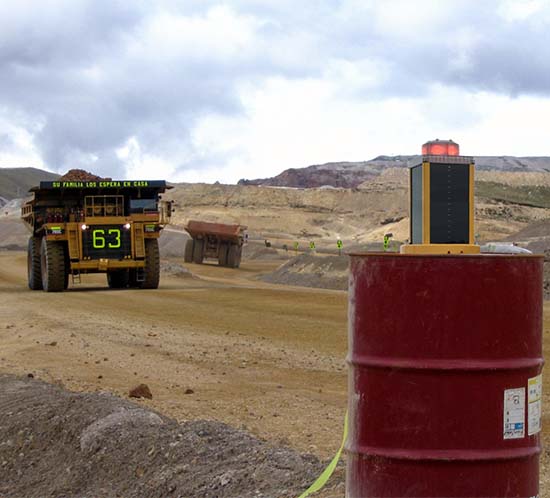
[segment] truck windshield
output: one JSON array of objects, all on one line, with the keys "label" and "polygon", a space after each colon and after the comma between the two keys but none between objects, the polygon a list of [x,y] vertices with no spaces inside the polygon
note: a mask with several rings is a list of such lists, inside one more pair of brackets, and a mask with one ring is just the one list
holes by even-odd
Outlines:
[{"label": "truck windshield", "polygon": [[94,196],[86,196],[84,201],[85,215],[87,217],[124,216],[124,199],[122,195],[96,195]]},{"label": "truck windshield", "polygon": [[130,210],[131,214],[137,214],[149,212],[157,212],[157,203],[156,199],[130,199]]}]

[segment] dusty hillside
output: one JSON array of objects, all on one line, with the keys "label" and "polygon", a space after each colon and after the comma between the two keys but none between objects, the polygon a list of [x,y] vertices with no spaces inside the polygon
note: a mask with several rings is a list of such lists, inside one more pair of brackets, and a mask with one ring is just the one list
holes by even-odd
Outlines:
[{"label": "dusty hillside", "polygon": [[[399,168],[404,169],[419,163],[421,159],[421,155],[400,155],[398,156],[379,156],[369,161],[355,162],[336,162],[310,166],[303,168],[297,168],[287,169],[275,177],[251,180],[243,179],[238,182],[242,185],[282,186],[291,187],[308,188],[329,185],[336,187],[353,188],[365,181],[373,178],[379,175],[388,168]],[[478,156],[474,158],[478,170],[505,172],[541,172],[546,173],[550,171],[550,157],[479,156]]]},{"label": "dusty hillside", "polygon": [[347,290],[348,286],[348,257],[343,254],[339,256],[334,255],[330,256],[316,256],[305,253],[289,260],[273,272],[262,276],[262,281],[287,285],[332,289],[339,290]]},{"label": "dusty hillside", "polygon": [[297,189],[245,186],[194,184],[181,184],[168,193],[175,202],[174,224],[183,226],[188,219],[199,218],[214,221],[237,222],[248,225],[251,238],[272,239],[283,243],[298,240],[303,247],[310,240],[317,240],[323,245],[334,245],[338,236],[347,241],[365,241],[381,237],[386,230],[406,234],[404,223],[399,223],[406,214],[408,202],[407,189],[401,186],[375,185],[368,189]]},{"label": "dusty hillside", "polygon": [[[391,232],[398,241],[408,239],[408,207],[409,199],[407,170],[392,168],[375,178],[362,183],[356,189],[328,188],[304,189],[237,185],[180,184],[168,194],[175,202],[174,224],[182,226],[190,219],[197,218],[213,221],[237,222],[248,225],[251,238],[267,239],[280,245],[299,241],[301,249],[314,240],[318,248],[335,248],[335,241],[340,236],[345,246],[381,241],[385,233]],[[512,173],[480,172],[476,186],[476,232],[480,241],[507,239],[532,224],[550,217],[550,173]]]},{"label": "dusty hillside", "polygon": [[[391,167],[379,171],[378,175],[368,179],[355,188],[293,188],[244,185],[178,184],[164,196],[175,201],[174,225],[171,230],[181,231],[188,220],[197,218],[207,221],[236,222],[248,225],[251,239],[261,242],[267,239],[280,250],[284,245],[291,249],[297,241],[300,251],[306,249],[312,241],[323,251],[336,251],[336,239],[342,239],[345,250],[351,246],[381,241],[385,233],[391,232],[396,240],[406,241],[409,232],[408,207],[409,203],[408,172],[405,168]],[[500,240],[517,240],[515,234],[533,225],[537,234],[537,224],[550,217],[550,173],[478,171],[476,185],[476,232],[479,241]],[[14,200],[2,208],[0,219],[0,248],[26,247],[27,232],[16,225],[19,214],[19,201]],[[182,240],[164,236],[166,256],[182,256]],[[546,236],[544,232],[530,237]]]},{"label": "dusty hillside", "polygon": [[39,184],[40,181],[52,181],[59,177],[59,175],[35,168],[0,168],[0,196],[8,201],[16,198],[20,198],[25,196],[30,188]]}]

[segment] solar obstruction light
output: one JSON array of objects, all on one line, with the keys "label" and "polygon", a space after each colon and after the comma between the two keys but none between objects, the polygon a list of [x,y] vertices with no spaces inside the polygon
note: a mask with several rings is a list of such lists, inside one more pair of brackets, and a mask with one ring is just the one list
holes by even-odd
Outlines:
[{"label": "solar obstruction light", "polygon": [[459,155],[459,145],[451,140],[433,140],[422,145],[422,162],[410,168],[410,244],[401,246],[401,253],[418,254],[475,254],[480,252],[479,246],[475,245],[474,236],[474,157]]}]

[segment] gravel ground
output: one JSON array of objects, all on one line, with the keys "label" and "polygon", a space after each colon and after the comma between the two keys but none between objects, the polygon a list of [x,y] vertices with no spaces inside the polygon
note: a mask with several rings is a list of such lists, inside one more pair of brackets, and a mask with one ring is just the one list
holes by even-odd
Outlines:
[{"label": "gravel ground", "polygon": [[220,422],[199,420],[180,424],[156,412],[107,393],[74,393],[35,379],[0,375],[0,497],[5,498],[43,498],[162,497],[293,497],[299,495],[320,473],[324,466],[316,457],[299,453],[289,448],[275,446]]},{"label": "gravel ground", "polygon": [[347,290],[348,284],[348,257],[344,255],[338,256],[333,256],[309,254],[302,254],[289,260],[276,270],[270,274],[264,275],[261,279],[266,282],[288,285],[309,287],[342,290]]}]

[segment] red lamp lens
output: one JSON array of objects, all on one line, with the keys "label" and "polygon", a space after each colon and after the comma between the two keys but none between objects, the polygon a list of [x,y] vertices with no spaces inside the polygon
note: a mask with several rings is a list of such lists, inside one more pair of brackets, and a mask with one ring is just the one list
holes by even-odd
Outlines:
[{"label": "red lamp lens", "polygon": [[459,156],[459,145],[451,140],[440,140],[436,140],[430,141],[422,145],[422,155],[436,155]]}]

